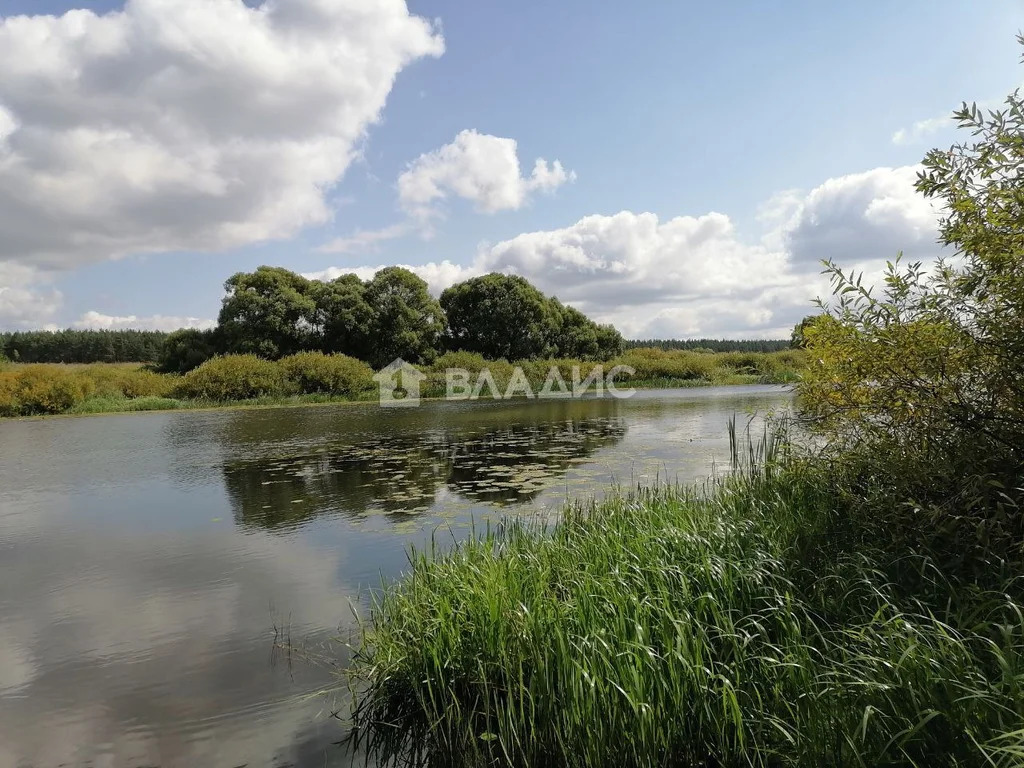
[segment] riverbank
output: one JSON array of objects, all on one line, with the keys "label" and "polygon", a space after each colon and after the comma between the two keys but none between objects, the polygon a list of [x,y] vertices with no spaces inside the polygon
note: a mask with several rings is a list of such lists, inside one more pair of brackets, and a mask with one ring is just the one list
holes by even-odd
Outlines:
[{"label": "riverbank", "polygon": [[385,764],[618,766],[695,765],[1017,765],[1024,746],[1024,604],[1017,578],[1000,581],[993,563],[989,585],[956,582],[947,565],[923,553],[885,549],[886,542],[863,537],[838,501],[833,467],[788,454],[785,443],[767,439],[749,453],[745,469],[707,489],[667,487],[640,490],[594,505],[573,508],[551,529],[510,522],[447,552],[414,552],[407,576],[377,599],[352,671],[360,696],[353,714],[353,740]]},{"label": "riverbank", "polygon": [[[299,406],[369,402],[377,400],[377,388],[369,368],[347,357],[308,355],[301,370],[286,359],[276,363],[243,356],[219,358],[184,376],[157,373],[144,367],[121,364],[65,365],[54,364],[8,365],[0,373],[0,418],[29,418],[94,415],[169,410],[202,410]],[[584,380],[596,364],[606,372],[623,365],[633,370],[634,374],[616,374],[617,385],[641,389],[663,389],[756,384],[792,384],[799,380],[805,363],[800,351],[769,353],[722,353],[636,349],[604,364],[575,360],[539,360],[516,363],[488,361],[477,355],[450,352],[430,365],[416,366],[425,377],[421,386],[421,400],[444,399],[446,390],[445,371],[448,367],[468,370],[475,380],[485,368],[492,373],[498,391],[505,392],[517,365],[521,367],[533,393],[541,390],[553,367],[571,389],[574,366]],[[483,400],[493,395],[489,385],[480,395]],[[220,397],[209,396],[213,391],[225,394]],[[252,394],[239,397],[230,394]]]}]

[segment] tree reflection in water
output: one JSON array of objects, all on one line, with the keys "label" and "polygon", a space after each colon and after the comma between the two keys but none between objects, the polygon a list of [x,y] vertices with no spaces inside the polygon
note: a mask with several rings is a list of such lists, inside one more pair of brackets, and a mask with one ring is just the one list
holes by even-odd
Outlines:
[{"label": "tree reflection in water", "polygon": [[225,461],[222,468],[237,523],[265,529],[293,528],[318,516],[337,514],[360,516],[382,513],[398,521],[434,508],[440,489],[446,489],[466,501],[501,506],[528,502],[560,478],[571,464],[621,440],[627,430],[621,418],[612,415],[587,418],[572,418],[554,423],[511,424],[490,430],[432,430],[415,434],[392,434],[358,442],[322,446],[315,452]]}]

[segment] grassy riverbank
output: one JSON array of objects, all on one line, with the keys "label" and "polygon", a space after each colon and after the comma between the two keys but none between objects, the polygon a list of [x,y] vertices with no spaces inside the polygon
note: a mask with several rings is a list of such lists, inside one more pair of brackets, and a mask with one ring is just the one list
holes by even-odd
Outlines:
[{"label": "grassy riverbank", "polygon": [[551,530],[510,522],[445,554],[415,552],[408,576],[378,599],[353,670],[361,693],[354,715],[355,739],[386,764],[566,766],[753,766],[1020,765],[1024,754],[1024,609],[1018,580],[998,576],[1006,563],[992,562],[987,585],[956,583],[945,566],[920,552],[895,551],[862,535],[838,502],[833,468],[781,455],[781,444],[766,440],[767,451],[744,471],[704,490],[663,487],[637,491],[594,506],[573,509]]},{"label": "grassy riverbank", "polygon": [[[358,402],[376,399],[377,391],[370,367],[346,356],[305,353],[276,362],[245,356],[216,358],[184,376],[157,373],[139,365],[123,364],[61,365],[57,364],[7,365],[0,371],[0,417],[20,417],[58,414],[75,415],[159,410],[301,405],[319,403]],[[614,360],[601,364],[605,373],[616,366],[628,366],[636,373],[616,375],[619,385],[640,388],[668,388],[763,383],[794,383],[804,367],[804,353],[793,351],[770,353],[675,351],[636,348]],[[499,392],[505,392],[516,365],[521,366],[533,391],[540,391],[553,367],[571,388],[575,367],[584,379],[596,363],[577,360],[488,361],[476,354],[448,353],[428,366],[417,366],[425,375],[420,394],[425,398],[445,397],[445,369],[460,368],[470,371],[474,380],[485,369],[490,371]],[[487,386],[480,397],[491,397],[492,389]]]}]

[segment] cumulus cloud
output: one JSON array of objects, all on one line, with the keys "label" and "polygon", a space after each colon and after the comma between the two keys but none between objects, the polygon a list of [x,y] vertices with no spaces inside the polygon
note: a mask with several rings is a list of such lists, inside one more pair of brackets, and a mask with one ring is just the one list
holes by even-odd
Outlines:
[{"label": "cumulus cloud", "polygon": [[9,261],[0,261],[0,328],[37,328],[46,326],[51,324],[59,309],[62,301],[62,296],[60,292],[47,286],[50,276],[29,266]]},{"label": "cumulus cloud", "polygon": [[238,0],[128,0],[122,9],[101,15],[78,9],[59,16],[0,17],[0,206],[0,259],[44,269],[63,269],[135,252],[220,249],[293,234],[302,227],[327,221],[332,213],[324,194],[345,173],[369,125],[377,120],[397,74],[414,59],[442,54],[444,41],[426,20],[410,15],[403,0],[272,0],[253,8]]},{"label": "cumulus cloud", "polygon": [[521,172],[515,140],[481,133],[474,130],[463,130],[451,143],[417,158],[398,178],[399,201],[405,210],[416,217],[427,218],[433,213],[435,204],[453,195],[471,201],[479,211],[490,213],[522,208],[533,191],[551,191],[575,178],[575,174],[566,170],[559,161],[549,162],[537,158],[531,176],[524,177]]},{"label": "cumulus cloud", "polygon": [[936,229],[939,212],[933,204],[913,189],[920,166],[908,166],[897,168],[881,168],[828,180],[807,195],[784,228],[787,248],[794,262],[816,264],[824,257],[841,263],[893,258],[900,249],[910,258],[925,258],[935,253]]},{"label": "cumulus cloud", "polygon": [[185,328],[193,328],[206,329],[213,328],[216,324],[216,320],[181,316],[154,315],[141,317],[136,315],[114,316],[92,311],[88,311],[77,320],[72,323],[72,327],[78,329],[121,330],[128,329],[170,331]]},{"label": "cumulus cloud", "polygon": [[[908,257],[928,261],[938,256],[936,209],[914,191],[917,166],[877,169],[830,179],[808,192],[791,190],[775,195],[762,206],[758,218],[765,230],[759,239],[741,239],[729,217],[717,212],[661,220],[656,214],[624,211],[611,215],[591,215],[561,229],[531,232],[482,248],[470,264],[461,265],[446,261],[408,267],[426,280],[434,293],[467,277],[494,271],[520,275],[599,320],[613,323],[629,337],[782,337],[804,315],[813,311],[813,298],[827,295],[828,283],[821,275],[820,259],[831,258],[846,268],[854,267],[872,277],[902,249]],[[368,278],[379,266],[353,269],[333,268],[307,276],[331,279],[352,270]]]}]

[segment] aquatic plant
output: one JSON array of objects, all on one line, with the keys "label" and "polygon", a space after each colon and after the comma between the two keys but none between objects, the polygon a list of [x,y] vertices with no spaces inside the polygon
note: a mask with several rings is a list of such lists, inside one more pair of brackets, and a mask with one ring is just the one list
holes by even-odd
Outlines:
[{"label": "aquatic plant", "polygon": [[913,595],[885,575],[891,554],[860,541],[834,509],[830,487],[815,464],[787,456],[781,442],[768,435],[742,450],[734,448],[734,472],[704,489],[665,486],[635,490],[595,505],[574,506],[553,528],[513,521],[491,528],[452,550],[440,544],[411,554],[408,575],[377,596],[353,665],[357,693],[351,741],[385,764],[570,766],[847,765],[1017,765],[1024,743],[1024,606],[1008,595],[1021,593],[1012,582],[992,591],[954,587],[927,557],[904,555],[931,588]]}]

